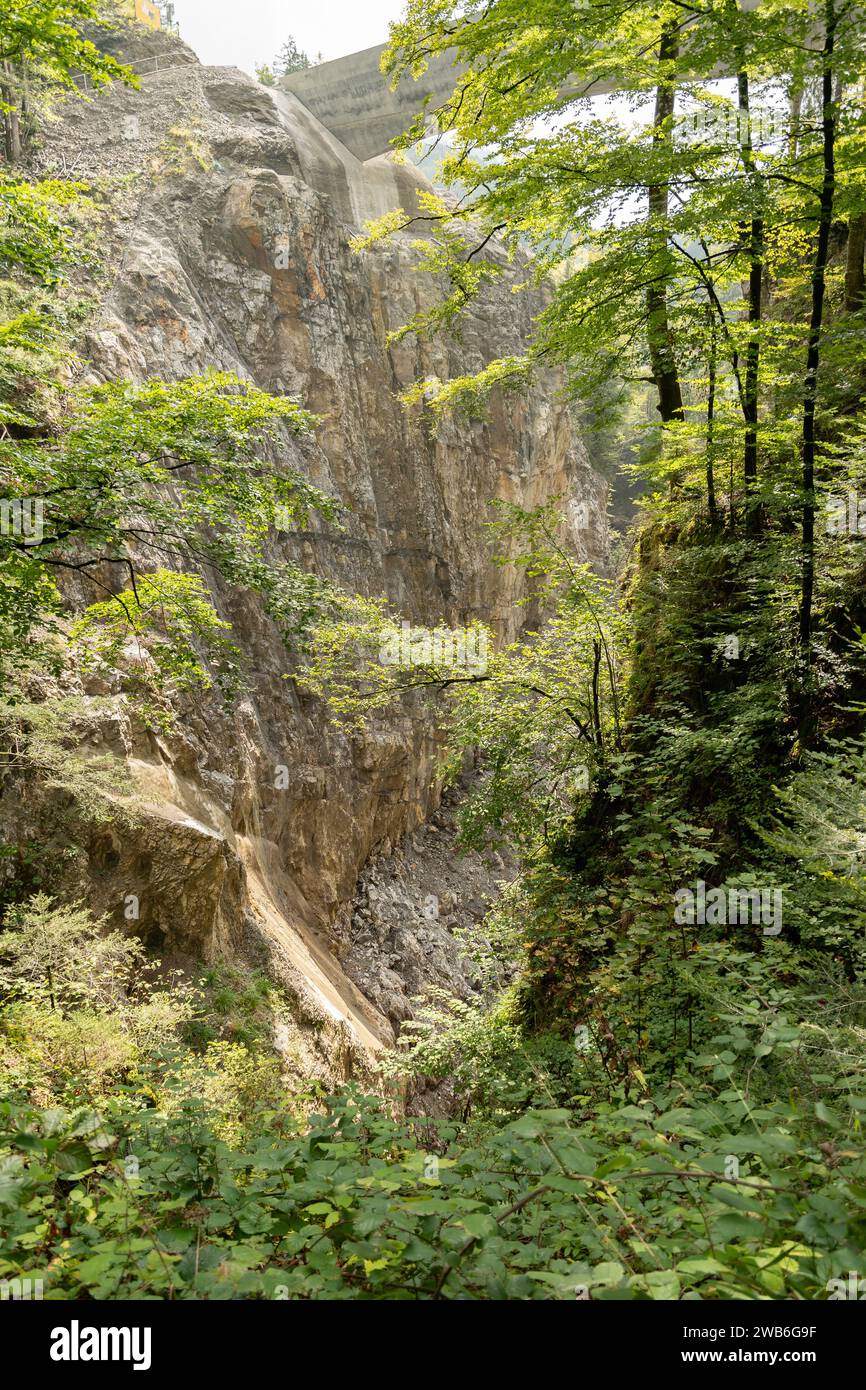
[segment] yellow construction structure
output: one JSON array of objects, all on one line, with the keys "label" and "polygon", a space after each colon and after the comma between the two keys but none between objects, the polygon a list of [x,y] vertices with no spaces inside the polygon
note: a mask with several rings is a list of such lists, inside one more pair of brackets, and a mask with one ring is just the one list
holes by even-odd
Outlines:
[{"label": "yellow construction structure", "polygon": [[159,30],[161,26],[161,17],[158,5],[152,0],[122,0],[121,9],[128,16],[154,30]]}]

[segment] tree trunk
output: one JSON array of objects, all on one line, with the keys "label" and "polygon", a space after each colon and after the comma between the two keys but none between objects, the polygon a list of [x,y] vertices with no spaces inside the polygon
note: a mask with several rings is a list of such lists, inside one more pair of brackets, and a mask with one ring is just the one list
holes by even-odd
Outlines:
[{"label": "tree trunk", "polygon": [[793,77],[789,97],[789,116],[790,124],[788,146],[788,156],[791,163],[795,163],[798,157],[800,125],[802,110],[803,88],[801,79]]},{"label": "tree trunk", "polygon": [[9,102],[6,88],[4,84],[0,89],[0,95],[4,104],[3,119],[3,131],[4,155],[6,163],[11,165],[13,163],[12,142],[11,112],[8,108]]},{"label": "tree trunk", "polygon": [[603,737],[600,713],[599,680],[602,651],[601,642],[597,639],[593,640],[594,658],[592,684],[592,707],[593,727],[596,744],[601,747],[603,743]]},{"label": "tree trunk", "polygon": [[4,114],[4,149],[7,163],[19,163],[21,155],[20,125],[17,104],[17,85],[12,64],[4,59],[3,68],[2,97],[5,109]]},{"label": "tree trunk", "polygon": [[[674,354],[667,305],[667,275],[649,289],[646,296],[648,345],[652,375],[658,391],[658,409],[663,423],[684,419],[682,392]],[[664,66],[678,56],[677,30],[667,25],[662,31],[658,56],[661,70],[656,95],[653,134],[653,145],[657,150],[671,143],[670,119],[673,115],[675,102],[675,85]],[[649,222],[658,226],[659,259],[663,267],[669,256],[666,226],[669,201],[669,190],[667,181],[648,187]]]},{"label": "tree trunk", "polygon": [[802,672],[802,688],[799,719],[801,740],[808,741],[812,723],[811,672],[812,611],[814,592],[814,536],[815,514],[814,472],[815,458],[815,416],[827,262],[834,207],[835,183],[835,118],[832,65],[837,19],[834,0],[826,0],[822,90],[822,139],[823,171],[817,245],[811,279],[811,312],[803,402],[801,455],[802,461],[801,483],[803,495],[801,558],[802,567],[799,635]]},{"label": "tree trunk", "polygon": [[[849,219],[844,292],[844,303],[846,312],[853,313],[866,306],[866,273],[864,273],[864,254],[866,254],[866,209],[853,215]],[[860,135],[866,134],[866,76],[859,83],[860,121]]]},{"label": "tree trunk", "polygon": [[[762,216],[753,214],[751,221],[742,225],[742,236],[748,250],[749,272],[747,290],[747,317],[750,329],[745,358],[745,373],[742,395],[742,407],[745,429],[743,455],[746,524],[749,531],[755,532],[761,528],[760,511],[754,500],[758,471],[758,428],[760,373],[760,339],[758,331],[762,320],[763,259],[764,253],[764,222]],[[740,35],[743,16],[737,0],[727,0],[726,14],[730,24],[730,35],[737,72],[737,110],[740,159],[747,181],[758,202],[760,190],[760,178],[755,165],[751,132],[750,89],[745,49]]]},{"label": "tree trunk", "polygon": [[712,307],[707,310],[710,329],[710,349],[708,379],[707,412],[705,452],[707,499],[708,513],[711,527],[715,530],[718,525],[718,513],[715,489],[714,466],[714,416],[717,368],[717,351],[716,322]]},{"label": "tree trunk", "polygon": [[866,211],[850,218],[849,227],[844,291],[846,312],[853,313],[863,307],[866,300],[866,275],[864,275],[864,253],[866,253]]},{"label": "tree trunk", "polygon": [[[744,485],[746,494],[746,520],[748,529],[754,531],[760,528],[760,513],[751,496],[757,484],[758,468],[758,433],[760,358],[760,340],[758,332],[762,319],[763,260],[764,246],[764,223],[761,216],[751,218],[748,228],[749,269],[748,290],[748,320],[750,331],[746,352],[746,366],[744,379],[743,408],[745,427],[743,458]],[[741,160],[749,182],[754,186],[757,177],[752,147],[749,80],[748,73],[744,70],[738,73],[738,125]]]}]

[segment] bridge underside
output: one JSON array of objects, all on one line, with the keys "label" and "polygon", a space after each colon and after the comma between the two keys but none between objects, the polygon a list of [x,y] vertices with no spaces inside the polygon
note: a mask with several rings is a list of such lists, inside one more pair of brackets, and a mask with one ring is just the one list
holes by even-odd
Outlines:
[{"label": "bridge underside", "polygon": [[447,99],[453,90],[457,73],[445,60],[433,65],[419,82],[403,81],[396,92],[392,92],[380,69],[380,61],[386,45],[382,45],[287,75],[280,79],[280,85],[298,97],[317,119],[360,160],[368,160],[392,149],[391,141],[408,127],[428,94],[438,103]]},{"label": "bridge underside", "polygon": [[[295,95],[322,124],[360,160],[365,161],[388,152],[394,139],[406,130],[429,96],[434,107],[450,98],[463,68],[453,52],[434,58],[421,78],[404,77],[396,91],[392,91],[379,66],[386,46],[383,44],[282,77],[279,84]],[[606,95],[618,89],[616,83],[601,81],[590,85],[576,83],[572,92],[566,86],[562,95]],[[730,76],[728,65],[723,61],[709,79],[703,74],[702,81]],[[740,0],[742,10],[748,12],[756,9],[762,0]]]},{"label": "bridge underside", "polygon": [[[281,77],[280,86],[294,94],[329,131],[360,160],[364,161],[390,151],[393,140],[407,129],[429,95],[433,106],[439,105],[451,96],[461,70],[454,60],[444,56],[433,61],[424,75],[416,81],[405,77],[394,92],[379,67],[386,45],[380,45],[350,55]],[[612,85],[599,83],[592,87],[592,94],[602,94],[613,90]]]}]

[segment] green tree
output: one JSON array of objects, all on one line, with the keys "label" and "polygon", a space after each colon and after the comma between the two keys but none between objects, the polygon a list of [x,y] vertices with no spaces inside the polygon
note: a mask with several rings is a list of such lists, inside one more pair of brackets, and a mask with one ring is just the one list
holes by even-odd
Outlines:
[{"label": "green tree", "polygon": [[278,76],[284,75],[309,68],[312,64],[310,59],[306,53],[299,49],[294,38],[289,36],[279,51],[272,64],[273,72]]},{"label": "green tree", "polygon": [[85,1005],[91,1008],[105,1007],[128,994],[145,954],[140,942],[117,931],[105,932],[84,907],[58,904],[42,893],[23,905],[10,909],[0,941],[0,984],[13,995],[22,994],[29,999],[48,1000],[52,1009],[62,1012]]},{"label": "green tree", "polygon": [[52,91],[75,88],[75,76],[81,75],[98,87],[117,79],[136,87],[138,82],[131,70],[100,50],[83,32],[86,26],[109,27],[109,22],[101,18],[98,0],[7,0],[0,16],[0,106],[3,116],[5,159],[10,163],[19,161],[22,150],[21,117],[27,110],[27,99]]},{"label": "green tree", "polygon": [[[314,509],[329,518],[336,515],[336,504],[280,459],[280,429],[302,434],[314,421],[295,401],[270,395],[228,373],[214,373],[169,384],[153,380],[138,388],[122,381],[79,392],[60,429],[40,437],[0,439],[0,491],[17,504],[28,525],[16,527],[14,506],[0,534],[0,613],[6,666],[30,662],[37,629],[51,633],[61,601],[55,578],[64,573],[76,573],[109,599],[91,612],[80,635],[106,626],[102,652],[117,651],[125,635],[136,637],[159,615],[161,624],[161,668],[179,679],[201,669],[193,646],[203,641],[218,661],[229,656],[222,634],[225,625],[206,615],[211,609],[206,589],[195,576],[174,573],[179,563],[211,570],[229,582],[258,591],[287,638],[305,624],[323,598],[327,588],[294,565],[269,561],[264,549],[268,528],[297,524]],[[139,575],[156,564],[160,568],[139,587]]]},{"label": "green tree", "polygon": [[[861,70],[866,32],[860,6],[837,4],[817,19],[802,0],[743,10],[736,0],[714,0],[709,6],[629,4],[608,0],[576,7],[563,0],[505,0],[489,9],[411,0],[405,18],[394,25],[383,65],[395,81],[419,75],[430,61],[454,63],[454,94],[436,108],[425,110],[400,143],[415,141],[431,122],[447,148],[441,175],[457,196],[425,199],[419,214],[393,213],[371,225],[358,244],[426,223],[422,267],[448,276],[451,289],[438,307],[411,321],[392,336],[457,330],[462,310],[503,270],[502,244],[514,258],[531,255],[526,277],[555,284],[526,355],[501,359],[469,379],[419,384],[405,395],[437,415],[457,405],[477,410],[492,388],[521,387],[536,369],[552,361],[565,366],[573,394],[591,405],[602,423],[622,406],[634,381],[655,390],[664,436],[647,460],[654,493],[668,489],[668,516],[685,525],[699,505],[713,527],[743,523],[748,534],[798,525],[800,688],[810,686],[815,570],[815,477],[832,387],[819,376],[819,362],[835,351],[839,378],[856,383],[864,371],[864,353],[842,320],[843,298],[827,287],[830,234],[841,196],[851,226],[847,308],[858,313],[858,222],[863,165]],[[600,82],[624,92],[617,112],[593,104],[590,94]],[[812,288],[803,294],[803,262],[813,263]],[[720,73],[729,76],[728,95],[709,84]]]},{"label": "green tree", "polygon": [[92,240],[96,212],[81,183],[56,179],[32,180],[0,170],[0,437],[11,428],[37,428],[37,417],[48,419],[55,413],[52,401],[56,402],[58,365],[71,357],[70,343],[85,301],[84,293],[73,288],[72,281],[93,264]]}]

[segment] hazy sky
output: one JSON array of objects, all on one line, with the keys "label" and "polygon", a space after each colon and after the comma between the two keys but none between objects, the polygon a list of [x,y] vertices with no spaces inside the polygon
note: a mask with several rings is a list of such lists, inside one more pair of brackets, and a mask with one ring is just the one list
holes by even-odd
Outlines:
[{"label": "hazy sky", "polygon": [[173,0],[181,35],[204,64],[237,66],[252,75],[256,63],[272,60],[287,36],[292,35],[299,47],[312,57],[320,51],[327,61],[385,41],[389,21],[400,17],[404,8],[403,0],[294,0]]}]

